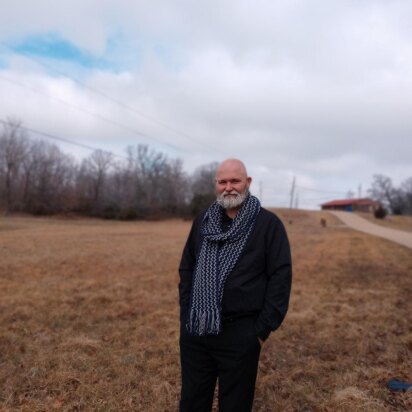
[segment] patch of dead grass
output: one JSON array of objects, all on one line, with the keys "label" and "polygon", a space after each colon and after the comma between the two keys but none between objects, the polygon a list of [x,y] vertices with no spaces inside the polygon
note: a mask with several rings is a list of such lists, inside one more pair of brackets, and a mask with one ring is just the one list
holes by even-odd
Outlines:
[{"label": "patch of dead grass", "polygon": [[[180,386],[178,339],[179,335],[177,297],[177,265],[191,223],[180,221],[123,223],[91,220],[70,220],[10,218],[0,220],[0,411],[172,411],[177,409]],[[389,378],[396,377],[411,381],[412,326],[410,321],[412,288],[412,257],[409,250],[386,241],[340,227],[337,222],[329,221],[326,229],[320,226],[321,212],[293,211],[282,209],[276,211],[284,221],[290,237],[294,262],[294,280],[290,311],[284,325],[265,344],[262,353],[256,390],[255,411],[383,411],[412,409],[412,393],[392,394],[384,385]]]},{"label": "patch of dead grass", "polygon": [[406,231],[408,232],[412,232],[412,216],[408,216],[388,215],[383,219],[379,219],[375,218],[373,214],[369,213],[355,212],[360,216],[366,219],[375,224],[389,228]]}]

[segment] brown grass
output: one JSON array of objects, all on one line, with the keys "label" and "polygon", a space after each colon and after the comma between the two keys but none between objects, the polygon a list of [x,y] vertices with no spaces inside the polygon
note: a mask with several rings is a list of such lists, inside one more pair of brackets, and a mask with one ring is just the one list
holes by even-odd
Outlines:
[{"label": "brown grass", "polygon": [[355,212],[360,216],[376,224],[389,228],[406,231],[412,232],[412,216],[408,216],[388,215],[383,219],[376,219],[373,214],[367,213]]},{"label": "brown grass", "polygon": [[[22,218],[0,219],[0,411],[177,411],[180,385],[178,344],[177,265],[191,223],[180,221],[124,223],[91,220],[69,220]],[[386,389],[385,382],[393,376],[412,381],[412,327],[411,323],[412,269],[412,251],[386,241],[340,227],[328,217],[328,228],[320,227],[321,212],[278,210],[288,229],[294,257],[294,282],[290,311],[284,325],[269,338],[262,351],[254,411],[379,411],[412,409],[412,393],[394,394]]]}]

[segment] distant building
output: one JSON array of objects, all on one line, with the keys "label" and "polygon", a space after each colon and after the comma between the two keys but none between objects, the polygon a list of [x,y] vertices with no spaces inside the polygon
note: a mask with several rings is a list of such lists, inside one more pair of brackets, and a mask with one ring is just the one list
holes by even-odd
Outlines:
[{"label": "distant building", "polygon": [[351,211],[368,212],[372,213],[379,207],[380,203],[368,198],[359,198],[357,199],[349,199],[335,200],[322,204],[321,205],[322,210],[336,210]]}]

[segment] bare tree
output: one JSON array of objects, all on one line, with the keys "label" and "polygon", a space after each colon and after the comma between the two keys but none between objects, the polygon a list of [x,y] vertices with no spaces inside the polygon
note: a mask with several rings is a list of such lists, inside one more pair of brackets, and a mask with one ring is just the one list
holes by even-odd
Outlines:
[{"label": "bare tree", "polygon": [[187,189],[188,185],[188,179],[183,170],[183,162],[179,159],[169,161],[164,167],[163,176],[161,182],[161,190],[159,194],[159,199],[163,209],[168,213],[173,214],[183,213],[188,199],[189,199],[189,194]]},{"label": "bare tree", "polygon": [[65,154],[55,145],[46,141],[29,139],[19,121],[10,120],[5,123],[0,131],[0,206],[4,206],[5,210],[20,210],[36,214],[49,214],[70,211],[122,219],[145,217],[149,215],[163,216],[181,214],[185,212],[194,191],[209,203],[214,195],[214,187],[213,180],[217,164],[206,165],[198,169],[192,179],[188,178],[183,169],[182,161],[178,159],[170,159],[164,154],[142,145],[127,148],[127,162],[114,162],[112,154],[101,150],[95,151],[79,165],[72,157]]},{"label": "bare tree", "polygon": [[76,189],[79,197],[79,201],[81,205],[80,209],[96,214],[100,214],[104,206],[106,195],[106,186],[107,182],[110,178],[109,172],[111,167],[113,164],[113,155],[108,152],[100,150],[95,150],[88,158],[84,159],[78,173]]},{"label": "bare tree", "polygon": [[29,182],[26,194],[26,206],[27,210],[37,214],[46,214],[67,211],[73,206],[73,194],[74,178],[76,167],[73,158],[63,153],[56,145],[43,141],[37,141],[32,144],[30,154],[30,162],[28,162],[27,170],[30,170]]},{"label": "bare tree", "polygon": [[193,193],[202,194],[213,194],[214,196],[215,190],[215,177],[218,164],[217,162],[213,162],[208,164],[200,166],[196,169],[191,178],[192,182],[191,187]]},{"label": "bare tree", "polygon": [[371,197],[380,202],[388,209],[394,214],[404,214],[404,201],[403,197],[402,190],[394,187],[391,178],[380,174],[375,174],[374,177],[371,188],[367,191],[370,193]]},{"label": "bare tree", "polygon": [[136,210],[138,214],[148,215],[171,214],[182,213],[186,206],[187,194],[187,178],[184,172],[182,163],[180,159],[169,160],[163,153],[150,150],[148,146],[140,145],[132,147],[128,147],[126,151],[128,159],[127,164],[123,173],[124,182],[127,182],[126,196],[129,201],[128,207]]},{"label": "bare tree", "polygon": [[401,183],[401,188],[403,196],[405,209],[405,213],[409,215],[412,215],[412,177],[410,177]]},{"label": "bare tree", "polygon": [[86,159],[86,163],[90,174],[91,174],[93,185],[93,199],[96,204],[102,195],[102,191],[106,176],[108,170],[112,163],[113,155],[110,153],[101,150],[97,150],[92,153],[88,159]]},{"label": "bare tree", "polygon": [[144,213],[158,213],[161,208],[161,202],[159,196],[162,189],[162,180],[165,176],[167,164],[167,158],[163,153],[150,150],[148,146],[144,145],[140,145],[127,148],[128,161],[128,165],[132,178],[132,189],[134,193],[134,203],[139,210]]},{"label": "bare tree", "polygon": [[190,204],[191,213],[194,215],[198,213],[203,209],[209,206],[215,199],[215,177],[218,164],[217,162],[212,162],[212,163],[198,167],[192,176],[191,181],[192,198]]},{"label": "bare tree", "polygon": [[17,182],[22,164],[27,154],[29,144],[25,131],[21,128],[22,123],[19,119],[10,119],[6,122],[2,124],[2,129],[0,133],[0,172],[2,179],[1,185],[2,189],[2,195],[5,212],[7,213],[13,208],[15,200],[16,200],[14,196]]}]

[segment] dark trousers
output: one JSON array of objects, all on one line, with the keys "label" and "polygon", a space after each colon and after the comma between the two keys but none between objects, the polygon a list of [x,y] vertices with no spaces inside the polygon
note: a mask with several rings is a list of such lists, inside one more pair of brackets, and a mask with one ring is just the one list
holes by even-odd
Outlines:
[{"label": "dark trousers", "polygon": [[183,326],[181,327],[180,346],[182,378],[182,387],[180,405],[180,412],[211,412],[213,398],[217,377],[219,384],[219,411],[224,412],[248,412],[252,409],[260,348],[254,325],[254,317],[246,317],[229,322],[223,323],[223,329],[221,334],[216,336],[195,337],[188,334]]}]

